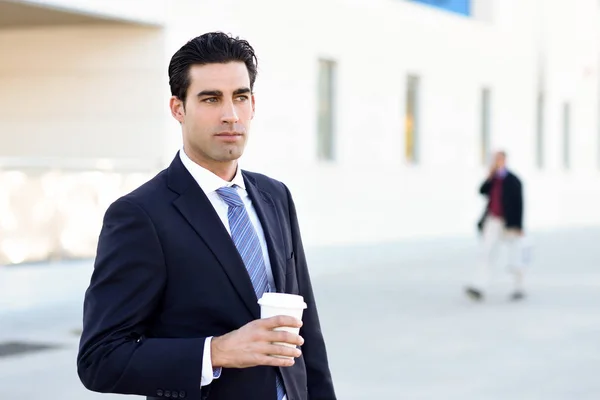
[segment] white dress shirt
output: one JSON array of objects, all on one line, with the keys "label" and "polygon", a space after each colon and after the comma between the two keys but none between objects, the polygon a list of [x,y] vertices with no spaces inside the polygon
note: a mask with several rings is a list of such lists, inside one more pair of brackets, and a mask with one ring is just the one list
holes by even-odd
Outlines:
[{"label": "white dress shirt", "polygon": [[[262,252],[268,280],[271,287],[275,287],[274,280],[263,229],[246,189],[239,165],[235,175],[231,182],[226,181],[192,161],[182,148],[179,153],[182,162],[208,198],[228,232],[231,235],[228,218],[228,206],[216,191],[218,188],[236,185],[237,192],[240,196],[243,202],[252,224],[258,236]],[[220,372],[215,374],[212,367],[211,354],[211,343],[212,337],[208,337],[205,342],[203,357],[203,362],[201,382],[201,387],[210,384],[212,380],[220,376]],[[286,400],[287,396],[283,396],[283,400]]]}]

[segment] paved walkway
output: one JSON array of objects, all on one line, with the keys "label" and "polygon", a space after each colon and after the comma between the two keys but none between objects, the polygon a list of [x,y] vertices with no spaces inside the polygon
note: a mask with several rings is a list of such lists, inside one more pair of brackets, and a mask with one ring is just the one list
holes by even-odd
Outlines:
[{"label": "paved walkway", "polygon": [[[535,235],[535,258],[528,281],[530,296],[522,304],[507,301],[510,285],[502,269],[498,269],[498,280],[487,300],[479,305],[469,302],[462,294],[463,281],[475,259],[474,239],[447,239],[424,242],[373,245],[349,248],[312,249],[309,253],[314,282],[339,400],[390,399],[499,400],[599,400],[600,394],[600,229],[580,230]],[[90,270],[89,261],[48,266],[35,266],[0,269],[0,342],[16,339],[58,344],[58,349],[11,357],[0,357],[0,399],[56,400],[88,400],[132,397],[99,395],[86,391],[79,382],[75,370],[77,336],[72,332],[80,326],[80,303]]]}]

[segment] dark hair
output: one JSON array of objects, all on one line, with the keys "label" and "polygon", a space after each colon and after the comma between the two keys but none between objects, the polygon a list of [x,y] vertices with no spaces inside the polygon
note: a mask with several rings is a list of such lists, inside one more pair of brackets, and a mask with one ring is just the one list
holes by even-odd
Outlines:
[{"label": "dark hair", "polygon": [[221,32],[209,32],[190,40],[175,53],[171,59],[168,70],[169,78],[169,83],[172,95],[177,97],[185,103],[188,88],[190,84],[189,73],[191,65],[202,65],[215,63],[242,62],[246,64],[250,79],[250,88],[252,91],[257,73],[257,59],[255,55],[254,50],[248,42]]}]

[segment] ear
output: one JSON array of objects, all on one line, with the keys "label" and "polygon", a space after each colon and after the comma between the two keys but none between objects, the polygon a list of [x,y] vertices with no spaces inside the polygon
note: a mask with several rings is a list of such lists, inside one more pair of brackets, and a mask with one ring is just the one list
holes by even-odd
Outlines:
[{"label": "ear", "polygon": [[253,93],[251,96],[252,112],[252,118],[250,119],[253,119],[255,115],[255,97]]},{"label": "ear", "polygon": [[173,95],[170,99],[169,104],[172,116],[179,122],[183,124],[185,116],[185,111],[184,104],[178,97],[174,96]]}]

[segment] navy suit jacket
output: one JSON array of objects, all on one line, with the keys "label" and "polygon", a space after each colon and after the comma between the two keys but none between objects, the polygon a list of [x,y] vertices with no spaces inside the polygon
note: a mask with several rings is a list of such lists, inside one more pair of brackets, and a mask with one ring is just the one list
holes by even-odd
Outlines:
[{"label": "navy suit jacket", "polygon": [[300,332],[305,341],[295,365],[287,368],[257,367],[242,369],[223,369],[221,377],[201,389],[202,363],[205,337],[223,335],[261,317],[260,309],[248,274],[234,244],[210,202],[177,155],[171,165],[142,186],[112,203],[105,214],[90,284],[85,294],[82,335],[77,359],[78,373],[83,384],[94,392],[146,395],[149,399],[175,398],[221,400],[276,400],[276,374],[281,373],[289,400],[335,400],[335,395],[292,196],[285,184],[259,174],[242,171],[248,192],[264,230],[277,291],[302,295],[308,306],[303,315],[303,326]]},{"label": "navy suit jacket", "polygon": [[[523,190],[521,181],[516,175],[511,172],[507,172],[507,174],[504,178],[502,188],[502,204],[505,222],[505,228],[523,230],[523,217],[524,211]],[[488,199],[482,220],[480,222],[480,230],[483,226],[483,221],[489,212],[490,204],[490,196],[493,180],[489,178],[482,183],[480,189],[480,193],[488,197]]]}]

